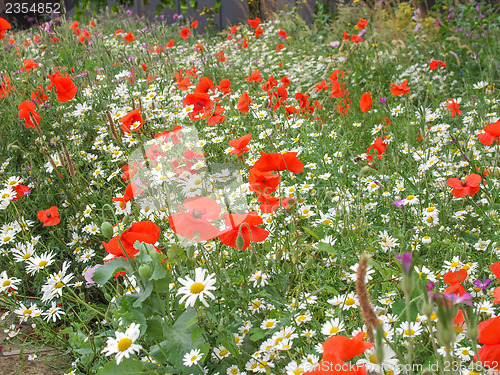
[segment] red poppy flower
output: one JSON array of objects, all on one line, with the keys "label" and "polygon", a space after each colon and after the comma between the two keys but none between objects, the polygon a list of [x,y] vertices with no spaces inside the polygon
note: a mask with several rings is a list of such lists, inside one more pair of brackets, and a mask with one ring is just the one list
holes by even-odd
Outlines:
[{"label": "red poppy flower", "polygon": [[222,92],[222,93],[227,94],[231,92],[231,86],[230,88],[231,81],[228,79],[222,79],[216,87],[218,89]]},{"label": "red poppy flower", "polygon": [[277,190],[278,184],[279,186],[280,176],[277,174],[272,174],[271,171],[263,171],[252,168],[249,171],[248,183],[250,184],[249,189],[261,195],[264,194],[269,194]]},{"label": "red poppy flower", "polygon": [[288,76],[283,76],[280,80],[285,88],[290,86],[290,78],[289,80]]},{"label": "red poppy flower", "polygon": [[344,30],[343,36],[343,40],[350,40],[349,34],[345,31]]},{"label": "red poppy flower", "polygon": [[120,202],[119,204],[122,210],[126,209],[126,204],[134,197],[140,195],[144,193],[144,190],[138,190],[137,182],[133,181],[126,186],[125,193],[123,197],[116,197],[111,200],[113,201]]},{"label": "red poppy flower", "polygon": [[221,62],[225,62],[226,60],[225,56],[224,58],[224,52],[222,51],[220,51],[215,55],[217,60]]},{"label": "red poppy flower", "polygon": [[315,86],[315,90],[317,91],[328,90],[329,86],[330,85],[326,84],[326,81],[324,80],[322,80],[320,84],[316,84]]},{"label": "red poppy flower", "polygon": [[465,288],[461,285],[463,281],[467,278],[467,270],[463,269],[457,271],[450,271],[446,273],[443,277],[443,281],[449,285],[445,291],[445,293],[450,294],[457,294],[461,296],[465,294],[466,292]]},{"label": "red poppy flower", "polygon": [[198,93],[194,92],[196,93],[186,95],[186,97],[183,102],[183,107],[189,106],[193,106],[193,110],[189,113],[189,117],[193,120],[198,120],[202,117],[199,116],[200,113],[205,113],[209,111],[214,107],[214,103],[211,99],[209,95],[205,93]]},{"label": "red poppy flower", "polygon": [[207,77],[202,77],[199,82],[197,86],[196,85],[194,93],[208,93],[209,90],[213,89],[214,85],[213,81]]},{"label": "red poppy flower", "polygon": [[264,241],[268,237],[269,233],[268,231],[257,226],[263,224],[262,218],[255,212],[251,212],[247,214],[225,214],[225,226],[231,228],[224,231],[218,237],[223,244],[238,249],[237,242],[238,235],[241,235],[244,240],[242,250],[245,250],[250,245],[250,241],[255,243]]},{"label": "red poppy flower", "polygon": [[372,99],[370,93],[367,92],[362,94],[360,102],[360,108],[362,112],[366,112],[370,111],[372,103]]},{"label": "red poppy flower", "polygon": [[248,134],[237,139],[233,139],[229,141],[229,145],[234,148],[234,149],[229,152],[229,155],[240,155],[249,151],[249,149],[247,146],[252,136],[252,134]]},{"label": "red poppy flower", "polygon": [[222,107],[222,106],[218,104],[212,114],[210,111],[206,113],[203,117],[204,118],[208,118],[208,120],[207,125],[210,126],[214,125],[218,123],[222,123],[225,119],[225,116],[221,114],[226,110],[226,109]]},{"label": "red poppy flower", "polygon": [[452,102],[446,103],[446,107],[451,111],[451,117],[454,117],[454,115],[459,114],[464,114],[460,111],[460,107],[458,103],[452,98],[451,101]]},{"label": "red poppy flower", "polygon": [[442,67],[446,67],[446,64],[443,62],[439,60],[438,61],[434,60],[430,62],[429,69],[433,70],[437,69],[440,64]]},{"label": "red poppy flower", "polygon": [[382,154],[383,154],[387,147],[387,143],[386,145],[380,136],[379,138],[378,138],[374,141],[372,145],[370,145],[366,153],[367,153],[367,160],[369,161],[373,161],[373,156],[377,156],[380,160],[382,158]]},{"label": "red poppy flower", "polygon": [[74,85],[73,81],[69,77],[63,76],[58,70],[53,75],[49,75],[49,78],[56,90],[57,96],[57,100],[62,103],[67,102],[73,99],[78,91],[78,87]]},{"label": "red poppy flower", "polygon": [[283,44],[279,44],[276,48],[276,51],[279,52],[285,47]]},{"label": "red poppy flower", "polygon": [[145,121],[145,120],[142,119],[142,116],[139,108],[131,111],[119,120],[122,124],[121,128],[124,132],[129,133],[131,133],[132,127],[135,123],[139,122],[141,124],[133,129],[136,131],[138,130],[144,125]]},{"label": "red poppy flower", "polygon": [[254,29],[257,28],[260,23],[261,19],[258,17],[257,17],[253,20],[248,20],[248,22]]},{"label": "red poppy flower", "polygon": [[6,76],[0,74],[0,98],[4,98],[8,96],[11,89],[12,88],[10,84],[10,79]]},{"label": "red poppy flower", "polygon": [[30,69],[34,69],[38,68],[39,64],[34,61],[35,60],[29,59],[23,61],[24,65],[20,70],[24,72],[25,71],[29,71]]},{"label": "red poppy flower", "polygon": [[173,48],[174,46],[175,40],[173,39],[171,39],[166,46],[166,48]]},{"label": "red poppy flower", "polygon": [[191,86],[191,83],[189,77],[185,77],[184,79],[183,73],[183,69],[181,68],[179,72],[174,73],[174,75],[177,81],[179,89],[185,91]]},{"label": "red poppy flower", "polygon": [[345,336],[339,335],[335,335],[329,338],[323,345],[324,349],[321,362],[311,371],[304,373],[304,375],[315,374],[346,374],[355,375],[367,374],[368,372],[365,366],[342,366],[344,362],[362,354],[367,350],[373,348],[373,343],[365,342],[365,332],[360,332],[351,339]]},{"label": "red poppy flower", "polygon": [[262,87],[264,91],[268,91],[273,88],[277,86],[278,85],[278,81],[276,80],[274,80],[274,75],[271,75],[267,81],[267,82],[262,85]]},{"label": "red poppy flower", "polygon": [[244,113],[248,113],[249,111],[249,105],[254,102],[250,99],[250,98],[247,92],[245,92],[240,96],[237,107],[240,112]]},{"label": "red poppy flower", "polygon": [[500,119],[495,122],[488,125],[483,128],[484,133],[479,134],[478,137],[479,141],[485,145],[489,147],[490,147],[493,142],[500,137]]},{"label": "red poppy flower", "polygon": [[47,95],[45,93],[44,89],[42,85],[38,85],[38,86],[37,90],[32,91],[31,96],[31,100],[33,101],[37,101],[38,104],[42,103],[48,100],[49,99]]},{"label": "red poppy flower", "polygon": [[261,151],[261,156],[254,165],[254,169],[262,171],[281,171],[288,170],[294,173],[303,173],[303,164],[297,157],[297,152],[275,153],[265,153]]},{"label": "red poppy flower", "polygon": [[356,43],[359,43],[363,41],[363,38],[360,36],[356,34],[353,34],[351,38],[352,41]]},{"label": "red poppy flower", "polygon": [[263,32],[263,29],[260,27],[258,27],[255,31],[255,38],[260,38],[258,37],[262,36]]},{"label": "red poppy flower", "polygon": [[408,80],[404,80],[401,85],[391,84],[392,87],[391,90],[390,90],[393,95],[397,96],[401,95],[404,96],[408,94],[409,94],[410,88],[411,87],[407,87]]},{"label": "red poppy flower", "polygon": [[255,70],[253,71],[252,71],[249,77],[245,78],[245,81],[250,82],[256,81],[257,82],[262,82],[263,78],[261,75],[261,73],[259,70]]},{"label": "red poppy flower", "polygon": [[[500,262],[492,263],[490,267],[493,273],[497,278],[497,280],[500,280]],[[493,293],[494,298],[495,296],[493,303],[496,304],[500,303],[500,287],[496,287]]]},{"label": "red poppy flower", "polygon": [[43,223],[43,226],[54,226],[60,223],[59,212],[57,207],[56,206],[52,206],[52,207],[46,210],[42,210],[38,212],[38,216],[39,220]]},{"label": "red poppy flower", "polygon": [[177,144],[180,142],[179,138],[181,138],[183,134],[180,134],[181,129],[182,131],[182,126],[178,125],[175,125],[172,130],[173,131],[169,131],[165,130],[156,134],[155,134],[154,138],[157,139],[161,139],[162,142],[165,143],[169,141],[170,138],[175,146]]},{"label": "red poppy flower", "polygon": [[278,33],[279,40],[280,39],[285,39],[289,36],[287,34],[284,30],[280,30]]},{"label": "red poppy flower", "polygon": [[11,28],[11,24],[6,20],[0,17],[0,40],[4,38],[5,36],[5,31]]},{"label": "red poppy flower", "polygon": [[41,118],[40,114],[35,111],[35,104],[31,101],[24,101],[20,103],[18,107],[19,111],[19,118],[25,120],[25,124],[24,124],[26,128],[30,128],[35,127],[35,125],[32,120],[30,114],[31,113],[35,119],[38,125],[40,122]]},{"label": "red poppy flower", "polygon": [[290,198],[285,198],[277,196],[272,196],[268,194],[263,194],[258,196],[258,200],[261,204],[259,208],[262,212],[267,213],[271,213],[277,210],[281,206],[285,208],[285,209],[289,209],[289,203],[294,201]]},{"label": "red poppy flower", "polygon": [[174,232],[183,237],[187,237],[191,239],[197,238],[201,241],[207,241],[217,237],[221,233],[219,229],[212,224],[209,220],[215,220],[220,218],[221,208],[217,202],[207,197],[193,197],[183,200],[183,208],[179,207],[181,212],[169,216],[169,222],[171,227]]},{"label": "red poppy flower", "polygon": [[471,196],[475,194],[479,191],[479,186],[481,182],[482,178],[479,174],[470,174],[466,176],[463,182],[457,178],[451,178],[447,180],[447,185],[453,188],[452,193],[453,197],[462,198],[467,195]]},{"label": "red poppy flower", "polygon": [[180,35],[182,39],[187,39],[191,35],[191,31],[187,28],[183,28],[180,32]]},{"label": "red poppy flower", "polygon": [[367,26],[369,22],[365,19],[360,19],[357,24],[357,26],[359,29],[363,29]]},{"label": "red poppy flower", "polygon": [[193,28],[197,28],[198,26],[198,21],[196,20],[189,25]]},{"label": "red poppy flower", "polygon": [[478,340],[482,345],[478,352],[479,359],[485,366],[497,369],[500,368],[500,336],[498,333],[500,330],[500,317],[495,317],[479,323],[478,328],[479,335]]},{"label": "red poppy flower", "polygon": [[150,221],[142,221],[134,223],[125,231],[119,236],[114,237],[107,243],[103,241],[102,244],[107,252],[117,257],[126,257],[125,252],[131,259],[140,251],[134,248],[135,241],[144,242],[153,245],[158,241],[161,231],[159,227]]}]

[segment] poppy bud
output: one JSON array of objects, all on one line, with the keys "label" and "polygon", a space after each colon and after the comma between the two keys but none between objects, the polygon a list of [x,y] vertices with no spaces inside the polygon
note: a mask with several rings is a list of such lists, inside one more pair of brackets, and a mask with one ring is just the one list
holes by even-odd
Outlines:
[{"label": "poppy bud", "polygon": [[437,338],[439,343],[443,346],[444,346],[448,347],[452,341],[453,341],[455,332],[453,328],[448,324],[444,323],[441,321],[439,321],[437,327]]},{"label": "poppy bud", "polygon": [[122,295],[124,291],[123,286],[119,284],[120,285],[118,285],[116,290],[118,295]]},{"label": "poppy bud", "polygon": [[104,296],[107,301],[109,301],[113,298],[112,297],[109,293],[106,292],[105,294],[104,292]]},{"label": "poppy bud", "polygon": [[122,220],[122,224],[126,225],[130,223],[130,219],[129,215],[125,215],[123,219]]},{"label": "poppy bud", "polygon": [[15,151],[20,151],[21,149],[20,147],[14,144],[9,144],[7,148],[8,151],[12,151],[17,152]]},{"label": "poppy bud", "polygon": [[428,301],[424,301],[422,308],[422,311],[425,316],[430,317],[433,312],[433,308],[432,304]]},{"label": "poppy bud", "polygon": [[494,177],[497,179],[499,179],[500,177],[500,168],[498,167],[496,167],[493,173]]},{"label": "poppy bud", "polygon": [[27,80],[23,79],[21,82],[24,84],[28,84],[30,82]]},{"label": "poppy bud", "polygon": [[236,241],[236,245],[239,250],[242,250],[244,246],[244,239],[242,235],[240,234],[239,233]]},{"label": "poppy bud", "polygon": [[113,235],[113,226],[108,222],[103,222],[101,225],[101,233],[104,237],[108,239],[112,237]]},{"label": "poppy bud", "polygon": [[362,167],[360,171],[360,175],[363,176],[367,176],[372,170],[372,168],[368,166],[367,167],[366,165]]},{"label": "poppy bud", "polygon": [[254,254],[256,253],[252,253],[250,259],[251,264],[255,265],[256,263],[257,265],[258,260],[256,255]]},{"label": "poppy bud", "polygon": [[148,264],[143,264],[139,267],[138,271],[140,276],[143,280],[149,280],[152,274],[152,271]]}]

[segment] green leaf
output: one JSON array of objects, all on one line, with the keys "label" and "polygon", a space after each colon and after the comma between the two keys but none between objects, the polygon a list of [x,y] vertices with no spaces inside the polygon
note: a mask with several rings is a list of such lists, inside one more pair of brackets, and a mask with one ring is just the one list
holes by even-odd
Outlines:
[{"label": "green leaf", "polygon": [[116,365],[116,361],[109,362],[98,371],[96,375],[132,375],[145,373],[150,373],[150,371],[144,362],[134,358],[128,358],[121,361],[119,365]]},{"label": "green leaf", "polygon": [[127,259],[120,257],[116,257],[110,261],[105,263],[96,270],[95,271],[92,280],[100,284],[100,285],[104,285],[111,277],[119,271],[126,270],[124,271],[130,272],[132,271],[132,267],[130,263]]},{"label": "green leaf", "polygon": [[318,240],[320,240],[320,238],[316,233],[311,230],[307,228],[303,228],[304,231],[312,236]]},{"label": "green leaf", "polygon": [[334,247],[327,243],[321,242],[320,241],[317,245],[318,250],[326,252],[330,254],[336,254],[337,251],[336,250]]},{"label": "green leaf", "polygon": [[133,307],[140,307],[142,303],[146,298],[150,296],[153,289],[153,285],[151,282],[147,282],[147,284],[146,289],[142,292],[134,303],[133,302]]},{"label": "green leaf", "polygon": [[193,343],[193,331],[195,330],[197,319],[197,312],[193,309],[188,307],[184,312],[176,321],[172,327],[167,327],[165,331],[165,335],[168,339],[152,347],[150,353],[153,358],[162,364],[166,360],[172,364],[180,374],[185,374],[202,375],[202,370],[198,367],[186,367],[183,363],[183,358],[185,354],[201,345],[205,343],[202,336]]}]

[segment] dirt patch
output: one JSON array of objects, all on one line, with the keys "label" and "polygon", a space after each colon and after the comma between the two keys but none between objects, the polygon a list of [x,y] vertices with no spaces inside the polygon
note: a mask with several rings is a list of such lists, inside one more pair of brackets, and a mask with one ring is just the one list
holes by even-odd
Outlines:
[{"label": "dirt patch", "polygon": [[32,360],[28,360],[28,355],[24,355],[21,359],[19,355],[5,356],[0,356],[0,375],[63,375],[67,369],[69,369],[71,365],[70,359],[66,356],[55,354],[51,354],[46,352],[38,353],[38,358]]}]

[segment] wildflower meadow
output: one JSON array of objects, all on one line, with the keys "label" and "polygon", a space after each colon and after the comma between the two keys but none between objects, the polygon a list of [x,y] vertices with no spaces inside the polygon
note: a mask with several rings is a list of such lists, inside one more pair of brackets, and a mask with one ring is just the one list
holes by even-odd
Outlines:
[{"label": "wildflower meadow", "polygon": [[500,233],[500,145],[500,17],[494,4],[472,0],[438,0],[431,8],[418,3],[356,0],[351,4],[338,3],[333,14],[318,0],[311,24],[304,21],[293,11],[283,11],[221,30],[182,15],[146,19],[124,8],[74,20],[49,15],[43,24],[21,31],[0,17],[0,323],[10,339],[41,354],[46,347],[68,356],[67,374],[299,375],[304,374],[494,374],[500,372]]}]

